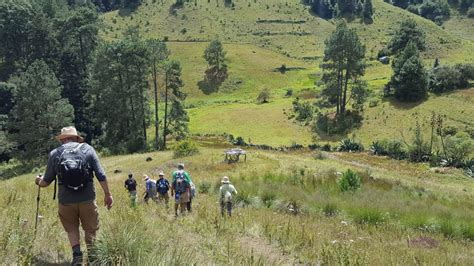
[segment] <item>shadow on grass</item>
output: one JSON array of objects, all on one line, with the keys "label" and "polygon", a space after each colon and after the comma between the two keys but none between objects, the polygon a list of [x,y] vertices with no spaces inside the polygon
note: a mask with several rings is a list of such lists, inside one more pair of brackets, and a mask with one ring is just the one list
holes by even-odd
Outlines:
[{"label": "shadow on grass", "polygon": [[208,95],[214,93],[218,91],[220,86],[225,80],[228,76],[226,67],[221,68],[223,69],[219,69],[216,67],[212,67],[214,68],[207,69],[205,73],[204,79],[198,82],[197,84],[200,90],[206,95]]},{"label": "shadow on grass", "polygon": [[416,102],[401,102],[394,98],[395,97],[392,97],[384,99],[384,102],[388,102],[390,105],[396,109],[403,110],[409,110],[418,106],[425,102],[426,99],[421,100]]}]

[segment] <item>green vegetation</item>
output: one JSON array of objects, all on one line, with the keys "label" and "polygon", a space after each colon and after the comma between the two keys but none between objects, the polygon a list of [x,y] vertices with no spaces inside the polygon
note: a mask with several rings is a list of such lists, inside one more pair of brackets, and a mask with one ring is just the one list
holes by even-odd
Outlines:
[{"label": "green vegetation", "polygon": [[[426,167],[415,164],[394,162],[388,159],[361,154],[356,158],[346,154],[332,154],[333,159],[313,160],[311,153],[289,153],[267,152],[249,149],[249,158],[246,163],[229,164],[222,162],[222,149],[201,148],[202,153],[183,159],[198,188],[209,187],[206,194],[198,190],[193,214],[177,219],[161,205],[138,204],[137,209],[130,208],[128,195],[121,185],[127,171],[150,173],[158,166],[168,175],[176,165],[172,152],[160,152],[103,158],[104,166],[109,174],[110,185],[115,197],[115,206],[109,211],[100,205],[101,225],[98,238],[97,254],[102,262],[145,263],[159,261],[165,263],[270,263],[326,261],[336,263],[343,259],[385,264],[391,262],[411,262],[415,256],[421,264],[452,263],[472,264],[473,252],[471,239],[473,230],[472,181],[453,168],[445,172],[433,172],[426,179]],[[6,193],[1,193],[2,214],[0,218],[1,260],[8,263],[50,262],[60,263],[69,260],[69,248],[56,214],[56,203],[51,200],[52,188],[42,190],[40,205],[41,218],[36,238],[33,237],[34,213],[30,205],[34,205],[36,191],[30,174],[0,182]],[[228,175],[239,191],[237,204],[232,219],[221,218],[218,210],[216,189],[219,185],[222,175]],[[336,172],[349,172],[347,168],[358,175],[363,186],[351,193],[340,193]],[[175,239],[187,239],[178,245]],[[147,156],[155,159],[151,163],[146,161]],[[145,188],[138,186],[139,194]],[[122,173],[112,173],[120,169]],[[47,241],[53,245],[43,245]]]}]

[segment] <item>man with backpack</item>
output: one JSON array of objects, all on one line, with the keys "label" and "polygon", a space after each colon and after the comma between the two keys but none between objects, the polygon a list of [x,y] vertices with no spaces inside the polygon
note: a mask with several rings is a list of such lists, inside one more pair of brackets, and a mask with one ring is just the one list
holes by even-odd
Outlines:
[{"label": "man with backpack", "polygon": [[[67,234],[72,250],[73,256],[72,265],[78,265],[82,264],[83,256],[80,245],[80,238],[79,225],[81,225],[85,233],[85,241],[88,249],[89,261],[93,260],[90,252],[96,237],[96,233],[99,228],[99,217],[95,200],[96,196],[93,179],[94,173],[98,181],[104,192],[104,204],[109,210],[113,204],[113,198],[109,190],[106,176],[94,148],[83,142],[83,138],[78,135],[75,127],[70,126],[61,129],[61,134],[55,137],[63,144],[50,152],[47,167],[43,177],[38,175],[34,182],[41,187],[48,187],[57,177],[58,189],[58,211],[60,220]],[[55,184],[55,192],[54,199],[56,195],[56,181]]]},{"label": "man with backpack", "polygon": [[148,201],[151,197],[152,200],[156,202],[157,196],[156,198],[157,190],[156,185],[156,181],[152,179],[147,175],[144,175],[145,187],[146,189],[144,197],[145,203],[149,204],[148,203]]},{"label": "man with backpack", "polygon": [[129,194],[131,201],[131,205],[132,207],[136,206],[136,201],[137,193],[136,188],[137,184],[135,179],[133,178],[133,174],[131,173],[130,172],[126,181],[125,179],[125,183],[124,186],[127,190],[129,193]]},{"label": "man with backpack", "polygon": [[159,179],[157,180],[157,184],[158,200],[160,201],[164,201],[167,208],[168,208],[169,197],[168,193],[169,187],[169,182],[168,180],[164,178],[164,174],[165,173],[161,172],[159,174]]},{"label": "man with backpack", "polygon": [[185,214],[184,213],[187,208],[187,205],[190,199],[190,186],[191,180],[189,175],[184,169],[184,164],[180,163],[178,166],[178,170],[174,172],[172,176],[174,178],[172,179],[171,196],[175,196],[175,216],[178,216],[178,206],[181,214]]},{"label": "man with backpack", "polygon": [[219,190],[220,201],[221,211],[221,215],[224,216],[224,210],[226,207],[228,216],[231,216],[232,212],[232,194],[237,194],[237,190],[235,188],[230,182],[229,178],[226,176],[224,176],[221,182],[222,184]]}]

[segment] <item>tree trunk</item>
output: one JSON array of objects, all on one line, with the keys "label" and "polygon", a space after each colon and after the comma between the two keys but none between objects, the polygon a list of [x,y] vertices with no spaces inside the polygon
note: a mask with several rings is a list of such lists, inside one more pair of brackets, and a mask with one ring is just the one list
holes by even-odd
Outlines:
[{"label": "tree trunk", "polygon": [[168,72],[166,73],[165,82],[165,106],[164,123],[163,141],[163,145],[162,149],[165,150],[166,150],[166,144],[167,126],[167,120],[168,96],[168,82],[169,84],[168,77]]},{"label": "tree trunk", "polygon": [[346,107],[347,93],[347,88],[349,77],[349,73],[348,75],[349,69],[346,69],[346,73],[345,77],[344,82],[343,96],[341,104],[341,114],[344,115],[346,111]]},{"label": "tree trunk", "polygon": [[156,62],[153,62],[153,74],[154,90],[155,110],[155,147],[158,151],[159,147],[159,125],[158,106],[158,94],[157,77]]}]

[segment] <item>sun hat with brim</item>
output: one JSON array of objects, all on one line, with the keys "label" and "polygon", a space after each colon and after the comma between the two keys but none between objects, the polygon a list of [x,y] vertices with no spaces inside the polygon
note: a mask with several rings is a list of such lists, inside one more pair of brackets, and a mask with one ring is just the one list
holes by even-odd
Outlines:
[{"label": "sun hat with brim", "polygon": [[84,138],[79,135],[78,134],[76,128],[72,126],[68,126],[70,127],[65,127],[61,129],[61,134],[56,136],[56,140],[61,141],[66,138],[73,137],[77,137],[79,142],[83,142],[84,140]]},{"label": "sun hat with brim", "polygon": [[164,173],[163,172],[159,172],[159,176],[164,176]]},{"label": "sun hat with brim", "polygon": [[143,180],[146,181],[150,179],[151,178],[147,175],[143,175]]},{"label": "sun hat with brim", "polygon": [[226,184],[230,183],[229,178],[226,176],[224,176],[221,182],[224,184]]}]

